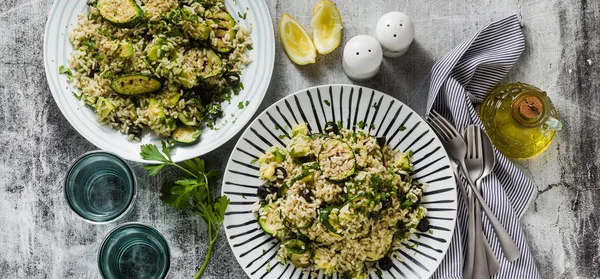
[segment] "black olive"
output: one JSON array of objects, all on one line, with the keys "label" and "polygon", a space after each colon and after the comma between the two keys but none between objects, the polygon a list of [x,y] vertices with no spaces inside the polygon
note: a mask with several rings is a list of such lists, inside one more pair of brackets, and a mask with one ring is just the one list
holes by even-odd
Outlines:
[{"label": "black olive", "polygon": [[312,191],[308,189],[304,189],[301,194],[301,198],[302,197],[308,202],[310,202],[313,195]]},{"label": "black olive", "polygon": [[339,134],[339,127],[334,122],[330,121],[328,121],[325,126],[324,131],[327,133],[333,132],[335,135]]},{"label": "black olive", "polygon": [[421,200],[420,199],[416,201],[418,202],[413,203],[412,206],[413,209],[417,209],[420,205],[421,204]]},{"label": "black olive", "polygon": [[276,175],[277,179],[282,180],[286,178],[287,176],[287,171],[282,167],[276,167],[275,170],[275,177]]},{"label": "black olive", "polygon": [[387,139],[385,137],[379,136],[380,137],[376,137],[376,141],[378,145],[382,148],[383,148],[386,143]]},{"label": "black olive", "polygon": [[270,193],[269,189],[266,188],[268,187],[263,186],[259,186],[257,190],[257,195],[259,198],[264,200]]},{"label": "black olive", "polygon": [[389,197],[386,197],[386,199],[382,200],[382,208],[384,209],[390,207],[392,205],[392,201],[391,197],[387,196]]},{"label": "black olive", "polygon": [[378,261],[378,262],[380,269],[384,270],[388,270],[392,268],[393,264],[392,260],[389,257],[385,256]]},{"label": "black olive", "polygon": [[235,73],[229,73],[226,77],[227,82],[228,82],[231,87],[235,87],[240,84],[241,79],[239,74]]},{"label": "black olive", "polygon": [[266,189],[268,190],[270,194],[276,193],[278,192],[278,188],[273,186],[271,186]]},{"label": "black olive", "polygon": [[416,228],[418,228],[416,229],[422,232],[426,232],[429,231],[430,227],[430,224],[428,220],[429,219],[423,218],[419,223]]},{"label": "black olive", "polygon": [[136,126],[129,126],[128,129],[127,133],[130,135],[132,135],[137,138],[141,138],[142,134],[142,129],[140,127]]}]

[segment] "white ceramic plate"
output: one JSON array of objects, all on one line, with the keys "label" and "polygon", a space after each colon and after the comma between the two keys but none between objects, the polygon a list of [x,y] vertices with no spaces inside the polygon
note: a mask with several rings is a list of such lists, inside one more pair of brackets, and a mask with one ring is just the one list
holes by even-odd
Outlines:
[{"label": "white ceramic plate", "polygon": [[[261,114],[246,130],[238,142],[228,162],[223,181],[222,194],[232,199],[226,213],[224,224],[229,243],[240,264],[251,278],[300,278],[309,276],[291,265],[281,265],[275,258],[279,241],[263,232],[251,211],[252,204],[259,199],[256,194],[257,187],[264,183],[258,178],[258,163],[250,162],[263,154],[272,145],[284,146],[288,138],[280,139],[280,135],[291,134],[291,127],[299,123],[308,123],[312,132],[321,132],[327,121],[341,121],[344,128],[355,127],[357,123],[364,122],[367,131],[372,135],[386,137],[388,144],[395,149],[414,152],[414,179],[429,183],[429,187],[425,190],[422,205],[428,209],[428,215],[433,233],[416,233],[409,241],[414,247],[404,247],[401,251],[401,261],[394,259],[394,266],[380,277],[373,273],[369,278],[429,278],[441,262],[448,248],[455,227],[456,209],[456,187],[449,160],[441,143],[425,121],[409,107],[388,95],[368,88],[348,85],[327,85],[307,89],[288,96],[274,104]],[[318,278],[323,278],[322,272]],[[400,129],[403,125],[407,129]]]},{"label": "white ceramic plate", "polygon": [[[68,85],[65,75],[59,75],[58,70],[61,65],[68,66],[67,58],[74,49],[68,39],[68,33],[76,24],[78,15],[87,13],[86,0],[56,0],[50,12],[46,27],[44,38],[44,60],[47,79],[53,96],[62,113],[72,126],[86,139],[101,149],[113,152],[129,160],[143,162],[139,154],[141,144],[151,143],[160,144],[161,138],[151,133],[145,133],[141,142],[129,141],[127,136],[107,126],[99,125],[91,108],[85,106],[83,102],[76,99],[73,95],[77,90]],[[261,103],[269,85],[274,65],[275,45],[272,22],[266,5],[263,0],[226,0],[226,6],[231,15],[243,26],[251,30],[251,36],[253,43],[253,50],[248,51],[253,62],[247,66],[242,75],[242,81],[245,87],[238,95],[233,97],[230,104],[224,103],[223,108],[225,117],[219,121],[221,128],[217,130],[204,129],[199,143],[187,146],[178,147],[173,153],[173,160],[180,161],[202,155],[220,146],[239,132],[252,117]],[[249,105],[242,110],[236,106],[241,101],[249,101]],[[246,14],[246,19],[241,19],[240,15]]]}]

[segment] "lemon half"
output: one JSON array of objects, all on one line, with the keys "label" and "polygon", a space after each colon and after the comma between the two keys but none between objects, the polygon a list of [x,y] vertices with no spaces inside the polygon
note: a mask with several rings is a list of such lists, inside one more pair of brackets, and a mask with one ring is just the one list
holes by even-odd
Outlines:
[{"label": "lemon half", "polygon": [[290,59],[295,63],[299,65],[304,65],[314,63],[316,62],[316,49],[307,31],[303,28],[301,24],[289,15],[286,12],[281,18],[279,25],[279,33],[284,50]]},{"label": "lemon half", "polygon": [[334,3],[328,0],[323,0],[314,5],[311,23],[315,48],[321,54],[327,54],[333,51],[339,46],[341,39],[343,26],[342,23],[342,19],[339,11]]}]

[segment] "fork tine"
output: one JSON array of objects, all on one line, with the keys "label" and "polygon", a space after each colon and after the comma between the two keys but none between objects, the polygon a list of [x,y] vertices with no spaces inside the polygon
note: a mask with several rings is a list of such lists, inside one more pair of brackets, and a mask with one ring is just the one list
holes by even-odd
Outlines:
[{"label": "fork tine", "polygon": [[464,140],[467,148],[466,149],[466,158],[471,158],[472,150],[471,152],[472,142],[470,126],[467,126],[464,131],[463,134]]},{"label": "fork tine", "polygon": [[443,125],[444,125],[454,138],[455,137],[460,136],[460,134],[456,129],[446,118],[442,117],[438,117],[437,120],[438,118]]},{"label": "fork tine", "polygon": [[453,138],[458,136],[458,134],[455,128],[448,122],[442,117],[438,117],[434,120],[438,125],[448,136],[448,138]]},{"label": "fork tine", "polygon": [[431,112],[434,116],[435,117],[444,117],[436,111],[435,110],[431,110]]},{"label": "fork tine", "polygon": [[434,119],[429,121],[430,125],[438,135],[439,136],[445,141],[449,140],[450,138],[445,132]]},{"label": "fork tine", "polygon": [[439,118],[438,118],[434,120],[434,121],[438,127],[444,134],[445,135],[447,140],[450,140],[455,137],[454,136],[452,132],[441,122]]},{"label": "fork tine", "polygon": [[471,125],[467,127],[467,157],[472,159],[474,158],[478,158],[476,157],[476,153],[477,147],[476,146],[477,142],[476,135],[473,125],[472,127]]},{"label": "fork tine", "polygon": [[481,129],[477,126],[473,126],[475,127],[474,129],[476,132],[476,149],[477,147],[476,153],[477,158],[483,158],[483,146],[482,133]]}]

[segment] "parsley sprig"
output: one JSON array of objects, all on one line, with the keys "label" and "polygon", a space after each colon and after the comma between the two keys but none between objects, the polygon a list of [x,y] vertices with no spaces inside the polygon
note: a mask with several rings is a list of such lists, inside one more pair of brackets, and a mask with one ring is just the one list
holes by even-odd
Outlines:
[{"label": "parsley sprig", "polygon": [[209,262],[214,244],[217,238],[220,227],[223,222],[226,209],[230,201],[228,197],[224,196],[213,198],[211,194],[209,184],[220,177],[220,172],[213,170],[205,173],[205,164],[203,160],[199,158],[187,160],[179,164],[173,162],[171,156],[173,145],[163,141],[161,151],[155,144],[150,144],[142,145],[140,154],[144,160],[159,162],[158,163],[144,166],[151,176],[156,176],[165,166],[172,166],[178,168],[183,171],[185,175],[177,180],[172,185],[166,184],[163,186],[161,199],[166,203],[175,208],[182,210],[190,208],[207,223],[209,240],[209,247],[204,262],[194,278],[200,278]]}]

